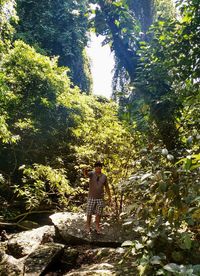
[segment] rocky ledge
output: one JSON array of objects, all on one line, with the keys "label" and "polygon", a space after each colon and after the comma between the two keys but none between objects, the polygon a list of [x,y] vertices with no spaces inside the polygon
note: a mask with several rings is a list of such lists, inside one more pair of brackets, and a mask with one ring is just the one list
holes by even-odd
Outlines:
[{"label": "rocky ledge", "polygon": [[[133,231],[133,225],[130,223],[119,223],[108,221],[102,222],[102,233],[99,235],[93,231],[89,236],[85,231],[85,226],[86,218],[84,214],[67,212],[63,213],[57,213],[50,216],[53,225],[45,226],[15,234],[9,235],[7,240],[0,243],[0,275],[32,275],[36,276],[43,275],[123,275],[136,275],[138,274],[128,274],[126,270],[127,266],[121,263],[124,254],[126,254],[126,249],[119,247],[125,240],[135,240],[138,236],[137,232]],[[129,263],[130,271],[136,271],[133,261]]]}]

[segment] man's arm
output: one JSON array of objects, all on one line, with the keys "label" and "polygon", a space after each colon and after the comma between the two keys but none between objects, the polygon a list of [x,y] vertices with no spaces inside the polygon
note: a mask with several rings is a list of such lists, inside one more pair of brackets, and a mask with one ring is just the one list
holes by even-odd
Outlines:
[{"label": "man's arm", "polygon": [[88,177],[88,170],[89,169],[85,168],[84,167],[83,172],[84,177]]},{"label": "man's arm", "polygon": [[90,178],[92,174],[92,173],[91,169],[85,168],[84,167],[83,172],[84,177]]}]

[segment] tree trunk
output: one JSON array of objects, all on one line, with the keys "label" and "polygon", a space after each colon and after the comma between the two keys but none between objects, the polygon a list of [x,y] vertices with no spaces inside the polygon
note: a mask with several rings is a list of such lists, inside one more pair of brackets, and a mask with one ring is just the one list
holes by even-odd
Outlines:
[{"label": "tree trunk", "polygon": [[[100,0],[99,4],[104,15],[105,20],[111,32],[113,40],[113,46],[115,53],[116,57],[120,60],[121,64],[127,71],[130,77],[131,82],[134,82],[136,75],[136,71],[139,59],[137,55],[136,50],[130,49],[129,45],[124,40],[120,35],[120,31],[119,27],[115,23],[115,15],[111,9],[111,5],[104,0]],[[168,100],[167,102],[162,102],[162,104],[150,103],[149,104],[152,117],[155,121],[161,138],[166,146],[168,150],[172,150],[176,148],[179,144],[179,134],[176,128],[174,117],[175,107],[173,108],[174,104]],[[149,26],[147,25],[152,23],[151,13],[153,8],[152,5],[152,0],[145,0],[146,7],[151,7],[151,9],[148,13],[147,9],[146,11],[148,14],[148,22],[144,23],[145,32]],[[148,90],[144,93],[148,94]],[[145,16],[145,9],[144,11],[143,11]],[[145,96],[143,92],[144,98]],[[136,3],[137,1],[133,2]],[[140,8],[141,10],[141,3]]]},{"label": "tree trunk", "polygon": [[136,69],[138,61],[138,57],[136,53],[130,49],[128,43],[126,43],[120,35],[120,29],[115,23],[115,14],[113,14],[112,9],[111,11],[110,5],[107,5],[104,0],[100,0],[99,3],[100,7],[103,12],[105,20],[111,32],[113,41],[113,46],[115,53],[116,56],[120,61],[123,66],[127,71],[132,81],[136,76]]},{"label": "tree trunk", "polygon": [[153,0],[133,0],[135,1],[130,1],[130,9],[134,11],[136,17],[139,21],[141,25],[142,33],[143,31],[145,35],[153,21]]}]

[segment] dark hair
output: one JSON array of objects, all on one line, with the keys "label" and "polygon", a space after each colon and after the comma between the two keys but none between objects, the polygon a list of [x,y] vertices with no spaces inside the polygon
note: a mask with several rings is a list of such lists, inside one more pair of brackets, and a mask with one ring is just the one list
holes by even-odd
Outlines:
[{"label": "dark hair", "polygon": [[103,163],[99,161],[96,161],[94,165],[94,167],[102,167],[103,165]]}]

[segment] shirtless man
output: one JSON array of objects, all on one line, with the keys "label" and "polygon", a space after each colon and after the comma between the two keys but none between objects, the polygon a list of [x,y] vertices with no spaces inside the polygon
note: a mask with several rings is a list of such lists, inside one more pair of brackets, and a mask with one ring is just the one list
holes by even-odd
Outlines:
[{"label": "shirtless man", "polygon": [[100,234],[100,222],[103,211],[104,203],[104,186],[108,195],[109,203],[110,205],[111,201],[111,195],[109,187],[107,181],[107,177],[106,175],[102,173],[102,168],[103,164],[99,161],[97,161],[94,165],[94,171],[89,171],[86,169],[83,170],[84,176],[89,178],[89,189],[87,207],[87,216],[86,229],[87,233],[91,233],[91,225],[92,215],[95,214],[95,218],[96,232],[98,234]]}]

